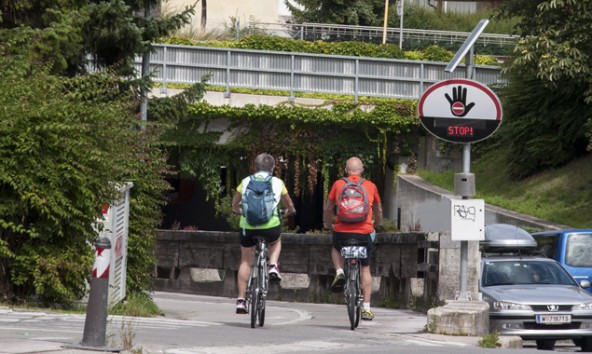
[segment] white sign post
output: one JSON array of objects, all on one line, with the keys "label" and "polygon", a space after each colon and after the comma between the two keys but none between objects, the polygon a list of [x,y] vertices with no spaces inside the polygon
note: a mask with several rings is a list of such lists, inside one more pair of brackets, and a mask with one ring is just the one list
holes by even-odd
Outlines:
[{"label": "white sign post", "polygon": [[477,241],[484,240],[485,214],[485,204],[483,199],[451,199],[451,239],[454,241]]}]

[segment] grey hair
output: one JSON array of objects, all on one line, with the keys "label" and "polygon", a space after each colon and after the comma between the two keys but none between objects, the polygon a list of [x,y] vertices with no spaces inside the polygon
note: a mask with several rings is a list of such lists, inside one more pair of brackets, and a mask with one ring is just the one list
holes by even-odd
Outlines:
[{"label": "grey hair", "polygon": [[260,153],[262,154],[257,155],[255,159],[255,164],[258,171],[266,171],[272,173],[275,166],[275,160],[273,156],[269,154],[265,153]]}]

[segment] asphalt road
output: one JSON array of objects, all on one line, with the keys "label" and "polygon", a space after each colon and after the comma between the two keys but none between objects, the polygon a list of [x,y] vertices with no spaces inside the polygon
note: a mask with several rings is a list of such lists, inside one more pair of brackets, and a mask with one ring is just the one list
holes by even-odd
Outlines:
[{"label": "asphalt road", "polygon": [[[234,353],[278,354],[283,353],[408,353],[412,354],[427,353],[455,354],[474,353],[491,353],[491,349],[478,348],[478,337],[466,337],[435,335],[424,332],[427,315],[411,311],[373,308],[376,318],[372,321],[362,321],[355,331],[350,330],[345,305],[296,303],[268,301],[265,327],[250,328],[250,316],[235,314],[234,299],[158,292],[154,296],[155,301],[164,312],[165,316],[154,318],[125,318],[110,315],[107,326],[108,348],[121,348],[123,343],[128,342],[135,353],[185,354]],[[19,348],[19,343],[61,343],[66,345],[80,342],[84,331],[85,315],[22,311],[0,308],[0,353],[41,352],[43,351],[10,351],[9,344]],[[531,353],[540,352],[532,347],[521,349],[496,349],[495,353]],[[558,351],[576,351],[580,349],[568,343],[558,347]],[[58,353],[71,353],[66,350]]]}]

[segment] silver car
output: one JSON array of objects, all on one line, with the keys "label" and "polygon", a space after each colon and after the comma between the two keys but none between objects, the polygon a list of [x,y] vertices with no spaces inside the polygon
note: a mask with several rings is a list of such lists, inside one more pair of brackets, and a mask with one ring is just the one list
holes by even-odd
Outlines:
[{"label": "silver car", "polygon": [[557,261],[540,256],[524,255],[530,248],[530,239],[519,240],[514,232],[511,238],[511,247],[504,247],[501,237],[493,237],[493,233],[499,236],[498,230],[505,234],[513,230],[504,227],[489,230],[489,238],[486,226],[486,240],[482,242],[482,250],[480,292],[490,307],[490,331],[505,335],[519,336],[526,340],[535,340],[539,349],[553,350],[556,340],[570,339],[585,352],[592,352],[592,295],[582,287],[590,287],[590,282],[586,280],[578,283]]}]

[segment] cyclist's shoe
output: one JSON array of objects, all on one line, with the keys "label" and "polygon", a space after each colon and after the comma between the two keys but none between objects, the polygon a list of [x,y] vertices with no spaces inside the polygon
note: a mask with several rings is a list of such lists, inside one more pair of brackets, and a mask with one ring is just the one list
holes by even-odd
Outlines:
[{"label": "cyclist's shoe", "polygon": [[237,299],[236,304],[236,313],[239,314],[247,314],[248,312],[248,310],[246,302],[244,299]]},{"label": "cyclist's shoe", "polygon": [[370,321],[373,320],[374,316],[371,310],[363,309],[362,308],[361,315],[361,319],[364,320]]},{"label": "cyclist's shoe", "polygon": [[277,264],[275,265],[270,266],[269,271],[269,278],[270,282],[279,283],[281,280],[281,274],[280,274],[278,265]]},{"label": "cyclist's shoe", "polygon": [[342,291],[346,281],[344,273],[337,273],[332,283],[331,287],[331,291],[335,293],[338,293]]}]

